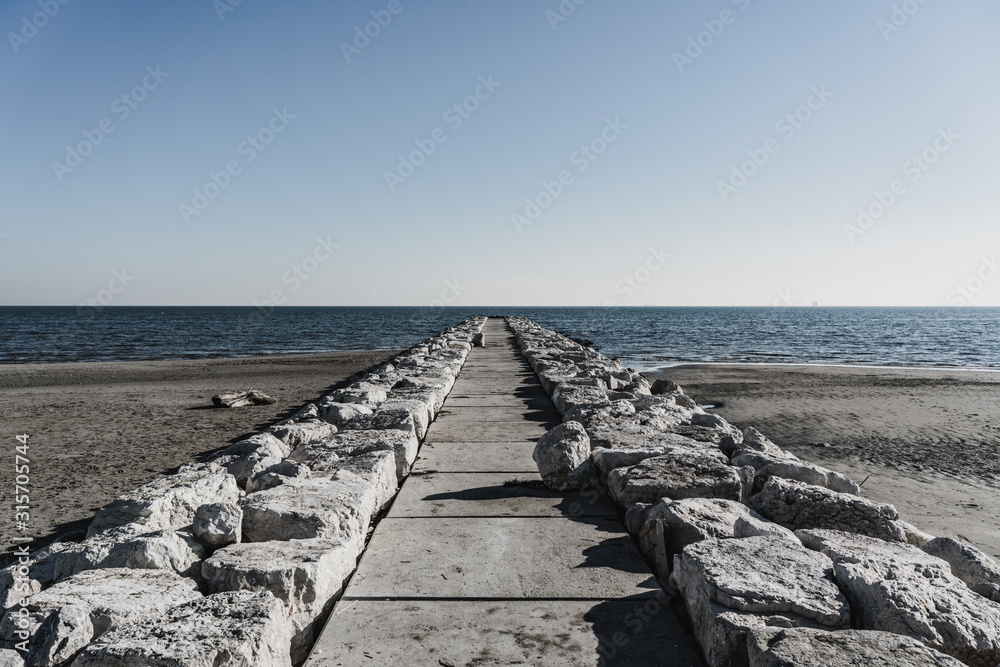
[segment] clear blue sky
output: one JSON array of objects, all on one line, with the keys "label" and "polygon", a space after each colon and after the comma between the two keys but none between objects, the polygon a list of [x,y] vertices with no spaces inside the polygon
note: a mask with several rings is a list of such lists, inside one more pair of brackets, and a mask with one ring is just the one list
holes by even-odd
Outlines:
[{"label": "clear blue sky", "polygon": [[[895,17],[891,0],[820,2],[586,0],[563,18],[558,0],[292,2],[185,0],[111,3],[8,0],[0,4],[0,148],[0,304],[77,304],[100,296],[114,305],[251,305],[272,296],[294,305],[426,305],[439,298],[460,305],[810,305],[1000,305],[997,166],[1000,153],[1000,6],[988,0],[909,0]],[[376,17],[391,22],[367,26],[373,37],[345,55],[345,46]],[[435,147],[411,173],[399,158],[419,148]],[[878,191],[888,204],[882,216],[858,224],[859,206],[879,213]],[[746,182],[731,173],[754,154],[763,165],[745,164]],[[926,151],[933,164],[911,162]],[[548,206],[534,212],[525,199]]]}]

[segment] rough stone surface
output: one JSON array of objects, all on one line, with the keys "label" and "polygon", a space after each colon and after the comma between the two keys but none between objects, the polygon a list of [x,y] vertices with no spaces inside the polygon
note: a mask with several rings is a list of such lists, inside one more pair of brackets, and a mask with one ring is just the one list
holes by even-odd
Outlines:
[{"label": "rough stone surface", "polygon": [[651,503],[663,498],[678,500],[685,498],[724,498],[739,502],[745,499],[752,482],[752,469],[740,469],[721,463],[714,456],[697,452],[683,452],[677,451],[669,455],[647,459],[632,467],[615,469],[607,476],[610,495],[622,506],[638,502]]},{"label": "rough stone surface", "polygon": [[788,667],[792,666],[853,667],[962,667],[963,663],[939,652],[911,638],[886,632],[855,630],[828,631],[804,628],[779,629],[769,628],[751,632],[748,641],[749,667]]},{"label": "rough stone surface", "polygon": [[319,402],[318,406],[320,417],[325,421],[331,424],[338,425],[355,417],[362,415],[368,415],[372,414],[372,409],[360,403],[340,403],[334,400],[330,397],[326,397]]},{"label": "rough stone surface", "polygon": [[57,554],[71,547],[73,543],[57,543],[52,544],[29,555],[27,564],[28,570],[28,580],[24,582],[22,574],[17,570],[21,566],[18,561],[0,571],[0,610],[9,608],[28,596],[40,592],[43,586],[47,586],[53,582],[55,577],[55,561]]},{"label": "rough stone surface", "polygon": [[591,482],[594,476],[594,468],[590,456],[590,440],[582,424],[573,420],[558,425],[541,436],[534,449],[532,456],[538,467],[539,472],[546,485],[555,490],[562,491],[578,489]]},{"label": "rough stone surface", "polygon": [[237,479],[237,483],[241,486],[245,485],[248,478],[257,472],[279,462],[291,452],[287,444],[270,433],[255,434],[250,438],[236,443],[225,449],[215,460]]},{"label": "rough stone surface", "polygon": [[902,520],[897,520],[896,522],[903,532],[905,536],[905,541],[909,544],[922,548],[928,542],[935,537]]},{"label": "rough stone surface", "polygon": [[575,406],[586,404],[605,404],[610,402],[607,391],[596,387],[589,387],[564,382],[556,385],[551,397],[554,405],[560,414],[564,415]]},{"label": "rough stone surface", "polygon": [[24,660],[18,651],[11,649],[0,649],[0,667],[24,667]]},{"label": "rough stone surface", "polygon": [[895,521],[899,517],[893,505],[874,502],[854,495],[837,493],[825,488],[783,479],[779,477],[771,477],[765,484],[761,492],[750,498],[750,506],[766,518],[793,529],[808,528],[824,528],[854,533],[892,541],[905,542],[905,534]]},{"label": "rough stone surface", "polygon": [[[786,540],[769,537],[755,537],[743,539],[706,540],[687,546],[675,559],[671,580],[681,592],[697,637],[711,666],[738,664],[745,660],[747,635],[755,620],[758,626],[777,622],[769,616],[780,615],[780,623],[786,627],[822,625],[831,628],[847,628],[850,618],[847,601],[830,578],[830,561],[825,557]],[[737,612],[740,616],[726,618],[727,612]]]},{"label": "rough stone surface", "polygon": [[311,477],[312,472],[309,466],[295,461],[285,460],[269,467],[255,474],[247,480],[246,489],[247,494],[278,486],[291,479],[307,479]]},{"label": "rough stone surface", "polygon": [[323,422],[309,422],[302,423],[273,426],[267,432],[284,443],[292,450],[305,443],[324,441],[338,432],[337,426]]},{"label": "rough stone surface", "polygon": [[953,574],[967,584],[972,590],[1000,604],[1000,565],[980,550],[949,537],[936,537],[921,546],[925,552],[949,563]]},{"label": "rough stone surface", "polygon": [[833,561],[836,580],[850,601],[854,625],[860,629],[881,630],[912,637],[973,667],[996,667],[1000,662],[1000,606],[969,590],[961,580],[951,574],[948,566],[918,561],[888,560],[866,557],[853,562],[843,559]]},{"label": "rough stone surface", "polygon": [[376,508],[380,508],[387,504],[395,495],[398,488],[396,462],[395,455],[389,451],[374,451],[344,458],[316,472],[318,477],[329,476],[336,471],[341,470],[352,473],[374,488]]},{"label": "rough stone surface", "polygon": [[635,414],[636,410],[635,406],[629,401],[616,401],[605,404],[586,404],[573,407],[564,414],[563,422],[574,421],[582,423],[586,429],[598,424],[607,423],[614,424]]},{"label": "rough stone surface", "polygon": [[292,628],[282,604],[269,593],[240,591],[217,594],[176,606],[157,617],[121,624],[84,649],[73,663],[74,667],[137,667],[142,665],[164,667],[291,667],[289,651]]},{"label": "rough stone surface", "polygon": [[655,380],[651,385],[650,391],[653,395],[666,394],[677,392],[682,392],[681,387],[676,383],[670,380],[660,378]]},{"label": "rough stone surface", "polygon": [[732,459],[733,465],[754,467],[756,474],[755,488],[760,488],[772,476],[799,481],[804,483],[827,488],[839,493],[860,495],[860,487],[847,476],[801,460],[777,457],[754,450],[738,450]]},{"label": "rough stone surface", "polygon": [[[29,629],[32,633],[33,649],[42,650],[41,644],[48,644],[50,651],[73,652],[109,629],[112,625],[132,619],[160,616],[172,606],[202,597],[194,581],[163,570],[140,570],[121,568],[113,568],[82,572],[26,600],[25,607],[29,615]],[[63,635],[44,635],[37,630],[53,614],[66,607],[72,607],[88,616],[91,625],[83,623],[78,612],[68,612],[46,628]],[[4,617],[2,637],[9,640],[12,636],[11,618]],[[83,636],[89,626],[92,632],[90,637]]]},{"label": "rough stone surface", "polygon": [[34,634],[41,640],[33,645],[25,662],[29,667],[67,664],[81,649],[92,641],[96,634],[89,609],[69,604],[53,611],[38,628]]},{"label": "rough stone surface", "polygon": [[356,475],[346,471],[337,471],[329,478],[317,478],[290,481],[280,486],[246,496],[241,503],[244,514],[242,533],[245,542],[261,542],[277,540],[324,538],[338,538],[354,542],[359,549],[367,531],[370,520],[377,507],[375,489]]},{"label": "rough stone surface", "polygon": [[396,430],[350,430],[341,432],[322,442],[307,443],[294,450],[289,458],[294,461],[307,464],[315,471],[324,469],[343,458],[378,451],[390,451],[395,455],[397,480],[404,479],[415,458],[420,444],[415,436]]},{"label": "rough stone surface", "polygon": [[54,557],[53,572],[54,580],[61,580],[87,570],[110,568],[128,568],[150,570],[165,570],[184,576],[197,577],[201,561],[206,556],[204,547],[190,533],[170,530],[150,530],[148,526],[127,524],[98,534],[80,543],[71,543]]},{"label": "rough stone surface", "polygon": [[207,502],[235,502],[241,493],[234,476],[222,471],[196,470],[155,480],[119,497],[98,511],[88,531],[88,538],[109,529],[131,523],[143,524],[151,529],[169,529],[174,530],[191,526],[196,509]]},{"label": "rough stone surface", "polygon": [[335,401],[345,403],[360,403],[373,408],[387,399],[387,391],[385,387],[380,385],[366,382],[357,382],[345,388],[337,390],[330,395]]},{"label": "rough stone surface", "polygon": [[[698,443],[673,434],[658,434],[663,437],[657,439],[660,444],[655,444],[644,447],[630,448],[621,447],[612,449],[602,447],[592,449],[591,457],[600,474],[602,479],[606,480],[609,473],[615,469],[633,466],[649,458],[660,457],[678,453],[682,454],[686,453],[714,457],[720,464],[728,465],[728,460],[720,450],[703,447]],[[690,443],[681,445],[665,444],[675,438],[677,442]]]},{"label": "rough stone surface", "polygon": [[[588,427],[588,433],[590,437],[592,449],[602,448],[609,449],[632,449],[636,450],[657,447],[690,447],[708,450],[712,448],[690,438],[670,432],[663,432],[655,426],[628,421],[613,424],[601,423]],[[727,457],[719,451],[719,460],[728,461]]]},{"label": "rough stone surface", "polygon": [[662,521],[666,553],[670,555],[680,553],[685,546],[705,540],[772,535],[798,543],[794,534],[786,529],[768,522],[744,505],[732,500],[713,498],[690,498],[680,500],[660,499],[647,512],[647,521]]},{"label": "rough stone surface", "polygon": [[824,554],[832,560],[843,559],[852,562],[858,562],[867,558],[879,560],[898,560],[910,562],[920,562],[943,569],[949,569],[944,560],[929,555],[911,545],[898,542],[891,542],[876,538],[836,530],[820,529],[802,529],[795,531],[795,535],[805,547]]},{"label": "rough stone surface", "polygon": [[345,422],[341,426],[341,430],[397,430],[416,438],[421,438],[426,432],[427,425],[424,421],[419,428],[410,410],[399,408],[392,408],[386,409],[383,403],[370,415],[361,415]]},{"label": "rough stone surface", "polygon": [[796,459],[796,457],[790,453],[786,452],[772,442],[765,436],[756,429],[752,427],[748,427],[742,431],[742,442],[735,442],[730,445],[733,449],[728,453],[732,454],[737,450],[742,449],[756,451],[763,453],[776,458],[785,458]]},{"label": "rough stone surface", "polygon": [[243,515],[242,510],[237,503],[214,503],[200,506],[196,512],[193,524],[192,531],[195,537],[211,547],[216,548],[241,541],[241,527]]},{"label": "rough stone surface", "polygon": [[278,542],[248,543],[230,546],[218,551],[203,563],[202,575],[206,586],[211,593],[242,590],[253,591],[268,591],[285,604],[289,611],[294,630],[292,657],[294,662],[298,662],[305,657],[344,583],[356,566],[356,554],[353,545],[339,540],[313,539]]}]

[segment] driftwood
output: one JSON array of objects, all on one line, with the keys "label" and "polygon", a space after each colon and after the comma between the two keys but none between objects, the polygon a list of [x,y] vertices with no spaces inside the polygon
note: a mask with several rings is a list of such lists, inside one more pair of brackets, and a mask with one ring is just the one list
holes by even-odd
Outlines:
[{"label": "driftwood", "polygon": [[259,391],[252,388],[246,391],[224,393],[216,395],[212,399],[214,407],[234,408],[252,405],[259,405],[274,404],[276,400]]}]

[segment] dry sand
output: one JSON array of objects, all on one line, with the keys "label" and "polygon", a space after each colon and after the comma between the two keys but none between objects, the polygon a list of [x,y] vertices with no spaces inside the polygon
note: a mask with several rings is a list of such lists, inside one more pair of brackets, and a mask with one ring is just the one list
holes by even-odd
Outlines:
[{"label": "dry sand", "polygon": [[[36,537],[33,548],[87,527],[94,511],[120,494],[175,471],[182,464],[203,458],[209,453],[256,432],[322,396],[351,376],[396,354],[390,351],[319,354],[302,354],[228,359],[139,362],[110,362],[0,365],[0,431],[2,482],[0,498],[5,509],[13,505],[16,435],[29,434],[31,509],[30,530],[22,535]],[[219,392],[257,387],[277,400],[274,405],[227,409],[212,409],[211,397]],[[0,520],[0,536],[6,549],[18,533],[11,515]]]},{"label": "dry sand", "polygon": [[710,364],[677,366],[646,376],[671,378],[701,403],[719,406],[714,411],[739,427],[754,426],[779,445],[806,460],[849,475],[859,483],[870,475],[863,487],[863,496],[896,505],[903,519],[932,534],[964,539],[1000,559],[1000,373],[956,371],[804,366]]}]

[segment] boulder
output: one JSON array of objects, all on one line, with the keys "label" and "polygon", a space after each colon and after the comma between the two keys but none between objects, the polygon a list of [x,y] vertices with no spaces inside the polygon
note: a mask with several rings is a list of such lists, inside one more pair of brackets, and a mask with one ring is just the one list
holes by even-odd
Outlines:
[{"label": "boulder", "polygon": [[[22,563],[20,558],[14,561],[12,565],[0,570],[0,610],[8,609],[27,597],[39,592],[55,580],[55,562],[57,554],[71,547],[75,543],[65,542],[57,542],[30,554]],[[23,572],[22,567],[27,567],[27,573]]]},{"label": "boulder", "polygon": [[340,428],[345,431],[350,430],[397,430],[418,439],[426,433],[427,424],[425,420],[418,426],[410,410],[401,408],[385,408],[383,403],[370,415],[361,415],[343,423]]},{"label": "boulder", "polygon": [[291,479],[307,479],[311,477],[311,469],[305,464],[289,460],[284,460],[269,467],[255,474],[247,480],[246,489],[247,494],[278,486]]},{"label": "boulder", "polygon": [[236,544],[220,549],[203,563],[202,576],[208,590],[213,593],[228,591],[269,591],[288,608],[293,627],[292,660],[297,664],[304,658],[347,579],[356,567],[356,553],[353,545],[339,540],[324,539]]},{"label": "boulder", "polygon": [[[588,427],[588,433],[590,437],[592,449],[600,448],[611,449],[631,449],[635,450],[666,446],[673,447],[690,447],[709,450],[713,448],[676,433],[664,432],[653,426],[630,421],[621,421],[615,424],[608,424],[602,423]],[[728,458],[719,450],[719,459],[728,462]]]},{"label": "boulder", "polygon": [[335,391],[330,395],[335,401],[343,403],[359,403],[371,408],[375,407],[387,398],[387,389],[381,385],[365,382],[356,382],[349,386]]},{"label": "boulder", "polygon": [[743,436],[741,432],[719,415],[703,412],[695,412],[691,415],[690,422],[692,425],[706,428],[717,432],[720,438],[727,436],[733,440],[733,442],[738,444],[742,442]]},{"label": "boulder", "polygon": [[344,458],[377,451],[390,451],[395,455],[397,480],[401,480],[405,477],[417,454],[419,443],[415,436],[398,430],[389,429],[385,430],[347,430],[339,433],[322,442],[308,443],[297,448],[289,457],[293,461],[304,463],[315,471],[319,471]]},{"label": "boulder", "polygon": [[835,492],[860,495],[860,487],[847,476],[801,460],[778,457],[754,450],[738,450],[732,458],[733,465],[742,466],[752,466],[755,470],[755,488],[762,488],[767,479],[773,476],[799,481],[808,484],[825,487]]},{"label": "boulder", "polygon": [[630,467],[612,470],[608,476],[609,493],[621,506],[639,502],[652,503],[662,498],[678,500],[685,498],[724,498],[739,502],[745,500],[752,485],[752,469],[740,469],[722,463],[712,455],[693,451],[683,451],[678,450],[668,455],[650,458]]},{"label": "boulder", "polygon": [[193,524],[192,531],[195,537],[212,548],[216,548],[241,541],[241,527],[243,515],[242,508],[236,503],[214,503],[200,506],[196,512]]},{"label": "boulder", "polygon": [[679,554],[685,546],[709,539],[725,539],[771,535],[798,543],[794,534],[786,529],[768,522],[744,505],[733,500],[714,498],[689,498],[676,501],[664,498],[652,505],[647,515],[647,521],[658,521],[663,524],[664,546],[667,555]]},{"label": "boulder", "polygon": [[256,435],[249,439],[233,444],[221,453],[215,460],[228,472],[235,477],[239,486],[245,486],[247,479],[254,474],[280,461],[289,454],[291,450],[287,444],[270,433],[265,433]]},{"label": "boulder", "polygon": [[197,577],[200,570],[200,562],[206,555],[204,547],[190,533],[170,530],[150,530],[148,526],[136,524],[127,524],[97,534],[80,543],[72,543],[55,555],[53,568],[54,580],[58,581],[88,570],[111,568],[128,568],[146,570],[164,570],[187,577]]},{"label": "boulder", "polygon": [[190,526],[197,508],[206,503],[236,501],[241,493],[234,477],[225,471],[196,470],[155,480],[119,497],[96,512],[95,517],[88,530],[87,537],[92,537],[104,531],[130,523],[142,524],[152,530],[159,529],[174,530]]},{"label": "boulder", "polygon": [[565,415],[569,410],[577,406],[587,404],[605,404],[610,402],[607,391],[596,387],[589,387],[563,382],[555,386],[552,396],[553,403],[561,415]]},{"label": "boulder", "polygon": [[600,404],[585,404],[576,406],[567,411],[563,418],[563,422],[574,421],[579,422],[586,428],[600,424],[614,424],[635,414],[636,409],[630,401],[615,401],[610,403]]},{"label": "boulder", "polygon": [[486,347],[485,336],[482,332],[473,334],[471,342],[473,346],[478,347]]},{"label": "boulder", "polygon": [[810,485],[777,477],[770,477],[760,492],[750,498],[750,506],[764,517],[792,529],[809,528],[824,528],[871,536],[890,541],[905,542],[905,534],[895,521],[899,516],[892,505],[880,503],[849,494],[838,493],[822,487]]},{"label": "boulder", "polygon": [[920,560],[883,559],[862,556],[855,561],[839,558],[833,562],[836,580],[850,602],[854,624],[858,629],[880,630],[912,637],[937,650],[952,656],[973,667],[996,667],[1000,662],[1000,606],[973,592],[959,579],[951,574],[949,566]]},{"label": "boulder", "polygon": [[371,519],[377,508],[375,489],[356,475],[346,471],[337,471],[329,478],[314,477],[306,480],[293,480],[274,488],[248,495],[241,502],[244,514],[242,533],[244,542],[261,542],[279,540],[323,538],[335,538],[351,541],[360,550]]},{"label": "boulder", "polygon": [[661,378],[653,381],[651,385],[650,390],[653,395],[674,393],[673,392],[683,393],[681,387],[673,381]]},{"label": "boulder", "polygon": [[[27,613],[28,629],[31,633],[31,649],[37,655],[70,656],[114,625],[132,619],[160,616],[172,606],[202,597],[194,581],[163,570],[139,570],[123,568],[84,571],[29,598],[23,607]],[[6,616],[2,626],[2,635],[5,640],[13,638],[13,617]],[[50,617],[65,609],[55,620],[49,621]],[[44,624],[46,632],[39,631]]]},{"label": "boulder", "polygon": [[0,648],[0,667],[24,667],[24,659],[18,651],[11,649]]},{"label": "boulder", "polygon": [[963,667],[963,663],[926,646],[920,642],[905,636],[885,632],[861,630],[845,630],[831,631],[802,628],[752,630],[748,639],[749,667],[787,667],[795,665],[833,667]]},{"label": "boulder", "polygon": [[777,624],[787,627],[822,627],[836,629],[849,627],[850,615],[847,601],[830,578],[830,560],[788,540],[771,537],[754,537],[742,539],[706,540],[689,545],[675,558],[671,580],[681,593],[697,638],[711,667],[745,664],[748,634],[754,629]]},{"label": "boulder", "polygon": [[35,632],[34,641],[24,663],[31,667],[68,664],[81,649],[92,641],[97,636],[91,617],[90,610],[72,604],[68,604],[57,609],[48,615]]},{"label": "boulder", "polygon": [[[719,461],[720,464],[728,465],[728,460],[722,452],[716,449],[702,446],[698,443],[673,434],[658,434],[662,436],[654,441],[659,444],[652,444],[647,446],[631,448],[620,447],[612,449],[604,448],[594,448],[591,453],[591,457],[600,475],[601,481],[606,480],[609,473],[614,469],[632,466],[650,458],[668,456],[676,453],[708,456]],[[682,444],[675,445],[668,442],[691,443],[690,445]]]},{"label": "boulder", "polygon": [[74,667],[125,667],[129,666],[192,667],[292,667],[289,652],[292,628],[282,603],[268,592],[239,591],[219,593],[173,607],[165,613],[119,625],[85,648],[73,663]]},{"label": "boulder", "polygon": [[927,553],[949,563],[953,574],[964,582],[974,591],[1000,604],[1000,565],[986,554],[972,546],[948,537],[937,537],[926,542],[921,548]]},{"label": "boulder", "polygon": [[798,459],[793,455],[783,450],[772,442],[755,428],[751,427],[747,427],[742,432],[742,441],[732,441],[728,446],[732,449],[726,453],[732,456],[738,450],[744,450],[757,451],[771,456],[777,458],[785,458]]},{"label": "boulder", "polygon": [[910,524],[901,520],[897,520],[896,522],[903,532],[905,536],[905,541],[909,544],[922,548],[928,542],[935,537],[923,531]]},{"label": "boulder", "polygon": [[395,495],[398,488],[396,462],[394,452],[386,451],[375,451],[342,458],[328,466],[321,466],[317,472],[317,476],[329,475],[340,470],[352,473],[375,489],[375,500],[377,511],[391,501]]},{"label": "boulder", "polygon": [[[374,414],[398,415],[402,412],[408,413],[413,422],[416,436],[421,440],[426,436],[427,430],[434,417],[434,413],[430,404],[420,401],[397,398],[394,392],[389,394],[389,398],[377,408]],[[400,428],[389,423],[381,425],[376,421],[372,428]]]},{"label": "boulder", "polygon": [[361,415],[372,414],[372,409],[360,403],[340,403],[332,399],[332,397],[326,397],[317,404],[320,416],[323,420],[331,424],[338,425],[348,420]]},{"label": "boulder", "polygon": [[925,553],[916,547],[900,542],[890,542],[877,538],[835,530],[821,529],[801,529],[795,531],[795,535],[805,547],[823,554],[832,560],[841,559],[856,563],[868,558],[879,560],[898,560],[908,562],[918,562],[943,569],[949,569],[943,560]]},{"label": "boulder", "polygon": [[579,489],[593,481],[594,469],[590,456],[590,440],[582,424],[573,420],[558,425],[541,436],[537,442],[532,455],[541,476],[546,485],[554,490],[563,491]]},{"label": "boulder", "polygon": [[275,426],[268,429],[268,433],[287,445],[288,449],[293,450],[305,443],[324,441],[338,432],[337,426],[324,422],[308,422]]}]

